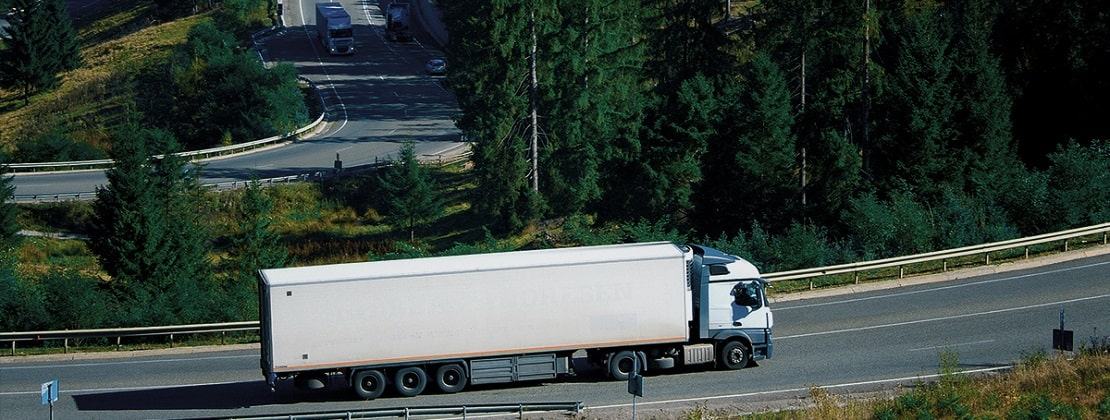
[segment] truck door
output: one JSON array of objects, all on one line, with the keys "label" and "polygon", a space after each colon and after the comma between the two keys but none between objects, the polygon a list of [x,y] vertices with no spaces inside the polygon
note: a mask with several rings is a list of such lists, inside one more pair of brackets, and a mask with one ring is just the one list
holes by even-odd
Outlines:
[{"label": "truck door", "polygon": [[757,279],[712,282],[710,288],[710,307],[709,326],[710,330],[731,329],[761,329],[770,327],[770,310],[767,305],[766,299],[761,282]]}]

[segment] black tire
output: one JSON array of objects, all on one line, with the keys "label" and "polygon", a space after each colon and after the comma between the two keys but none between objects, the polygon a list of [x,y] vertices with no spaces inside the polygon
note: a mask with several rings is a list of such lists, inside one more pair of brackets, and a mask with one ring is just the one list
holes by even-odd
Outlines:
[{"label": "black tire", "polygon": [[751,356],[751,351],[745,344],[739,341],[731,341],[726,343],[720,348],[719,359],[719,365],[722,369],[731,370],[736,370],[744,368],[749,364]]},{"label": "black tire", "polygon": [[427,373],[420,367],[411,366],[401,368],[395,373],[394,380],[394,384],[397,391],[401,396],[407,397],[411,397],[419,395],[424,391],[427,383]]},{"label": "black tire", "polygon": [[636,356],[634,352],[630,351],[620,351],[615,354],[609,359],[608,370],[610,377],[619,381],[627,381],[633,372]]},{"label": "black tire", "polygon": [[387,385],[385,375],[379,370],[362,370],[355,373],[352,379],[352,387],[356,395],[362,399],[371,400],[378,398],[382,395]]},{"label": "black tire", "polygon": [[435,374],[436,384],[439,390],[445,393],[456,393],[462,391],[465,387],[467,383],[467,379],[464,367],[460,364],[446,364],[438,367]]}]

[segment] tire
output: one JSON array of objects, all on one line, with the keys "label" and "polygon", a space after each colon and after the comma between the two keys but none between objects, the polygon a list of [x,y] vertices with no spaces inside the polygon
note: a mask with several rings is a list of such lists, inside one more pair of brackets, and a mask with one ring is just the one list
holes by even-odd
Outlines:
[{"label": "tire", "polygon": [[745,344],[739,341],[729,341],[720,348],[719,359],[719,365],[722,369],[731,370],[736,370],[744,368],[749,364],[751,356],[751,351]]},{"label": "tire", "polygon": [[380,371],[371,369],[358,371],[352,378],[352,387],[356,395],[360,398],[368,400],[376,399],[382,395],[386,387],[386,379],[384,374]]},{"label": "tire", "polygon": [[462,391],[465,387],[467,383],[467,379],[464,367],[460,364],[446,364],[438,367],[435,374],[436,384],[439,390],[445,393],[456,393]]},{"label": "tire", "polygon": [[394,384],[397,391],[401,396],[407,397],[411,397],[419,395],[424,391],[427,383],[427,373],[420,367],[411,366],[401,368],[395,373],[394,380]]},{"label": "tire", "polygon": [[630,351],[621,351],[616,353],[609,359],[608,368],[609,375],[614,379],[620,381],[627,381],[633,372],[636,356],[634,352]]}]

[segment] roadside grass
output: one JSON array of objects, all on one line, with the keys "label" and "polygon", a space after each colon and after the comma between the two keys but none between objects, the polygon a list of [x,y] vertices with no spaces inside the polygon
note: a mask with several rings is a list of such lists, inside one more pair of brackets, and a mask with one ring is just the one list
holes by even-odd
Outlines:
[{"label": "roadside grass", "polygon": [[106,157],[110,145],[111,131],[123,121],[134,108],[134,79],[143,73],[165,63],[174,47],[184,42],[188,31],[197,24],[210,18],[210,14],[200,14],[164,23],[153,21],[150,17],[151,1],[113,2],[95,15],[84,18],[74,23],[82,50],[84,65],[77,69],[59,75],[61,83],[57,89],[33,95],[25,107],[19,90],[0,90],[0,148],[11,153],[17,143],[30,140],[60,128],[74,141],[87,144],[100,153],[96,158]]},{"label": "roadside grass", "polygon": [[681,418],[690,420],[721,419],[787,420],[832,419],[1066,419],[1089,420],[1110,418],[1110,348],[1103,339],[1101,346],[1089,346],[1071,355],[1036,352],[1026,356],[1010,370],[994,375],[967,376],[960,373],[958,357],[955,353],[945,352],[940,354],[939,378],[935,381],[921,382],[901,390],[889,398],[857,398],[834,394],[819,387],[811,388],[804,408],[746,414],[730,414],[728,410],[710,409],[702,406],[684,413]]}]

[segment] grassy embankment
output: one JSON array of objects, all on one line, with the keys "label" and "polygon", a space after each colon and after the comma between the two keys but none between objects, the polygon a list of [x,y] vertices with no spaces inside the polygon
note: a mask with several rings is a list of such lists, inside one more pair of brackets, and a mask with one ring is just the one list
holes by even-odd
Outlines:
[{"label": "grassy embankment", "polygon": [[1071,357],[1038,353],[1027,356],[1010,370],[996,374],[971,377],[960,374],[955,354],[942,353],[938,380],[918,383],[897,390],[888,397],[855,398],[847,395],[839,395],[818,387],[811,388],[808,399],[797,402],[806,408],[792,408],[753,414],[735,414],[735,410],[700,407],[682,414],[683,419],[751,419],[758,420],[819,419],[1073,419],[1081,420],[1110,419],[1110,343],[1102,338]]}]

